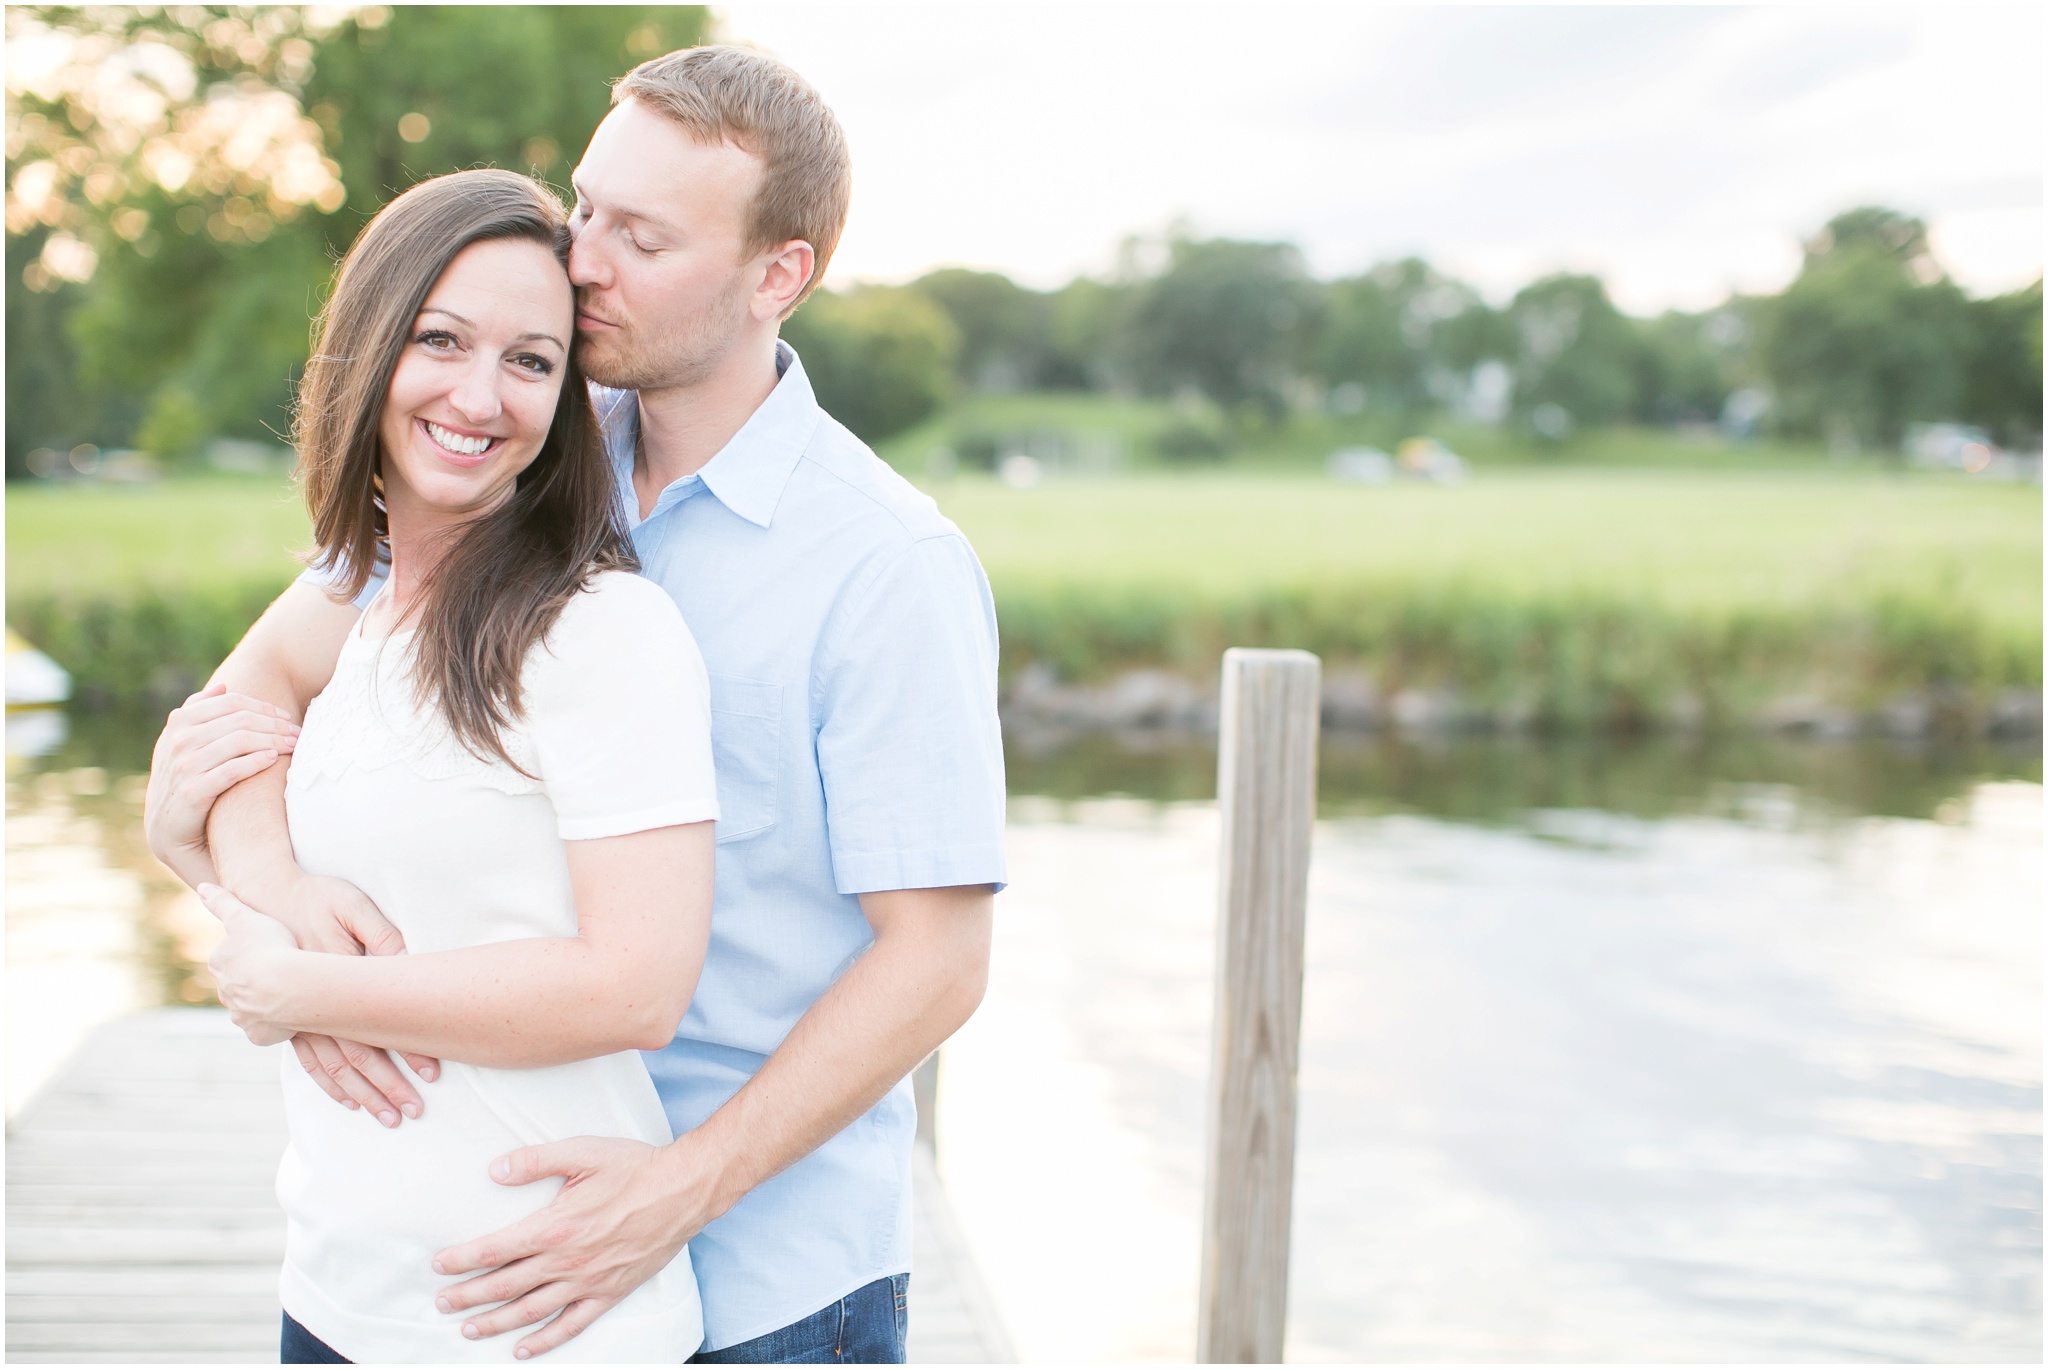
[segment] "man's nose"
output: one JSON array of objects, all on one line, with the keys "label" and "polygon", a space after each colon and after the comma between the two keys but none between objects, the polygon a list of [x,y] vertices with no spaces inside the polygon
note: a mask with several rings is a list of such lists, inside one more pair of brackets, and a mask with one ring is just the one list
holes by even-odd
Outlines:
[{"label": "man's nose", "polygon": [[597,236],[589,231],[589,224],[573,234],[567,270],[572,284],[579,289],[602,288],[609,283],[609,274],[596,242]]}]

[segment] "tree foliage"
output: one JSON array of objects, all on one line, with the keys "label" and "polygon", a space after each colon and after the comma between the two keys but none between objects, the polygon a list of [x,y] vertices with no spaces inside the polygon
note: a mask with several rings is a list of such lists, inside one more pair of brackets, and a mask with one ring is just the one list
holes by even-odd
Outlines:
[{"label": "tree foliage", "polygon": [[822,407],[864,440],[874,443],[915,425],[933,413],[951,395],[962,339],[946,313],[921,291],[912,288],[871,286],[840,293],[817,291],[783,324],[782,334],[801,355]]},{"label": "tree foliage", "polygon": [[1472,367],[1496,350],[1482,344],[1472,356],[1471,327],[1457,328],[1458,321],[1485,307],[1474,290],[1439,273],[1418,258],[1409,258],[1383,264],[1360,276],[1334,281],[1328,286],[1324,324],[1313,354],[1316,373],[1329,384],[1361,386],[1362,398],[1373,406],[1407,411],[1428,408],[1441,396],[1443,373]]},{"label": "tree foliage", "polygon": [[1984,427],[1996,439],[2012,447],[2038,446],[2042,437],[2043,393],[2043,287],[2039,280],[2020,290],[1966,304],[1968,346],[1962,358],[1963,376],[1962,414]]},{"label": "tree foliage", "polygon": [[64,365],[39,366],[32,393],[9,367],[8,470],[36,443],[141,441],[177,457],[210,435],[260,436],[285,431],[289,393],[334,261],[383,202],[422,178],[480,164],[533,171],[560,184],[609,102],[609,82],[643,58],[700,40],[706,24],[701,6],[371,6],[334,14],[297,7],[175,7],[26,7],[9,11],[8,190],[8,352],[60,355]]},{"label": "tree foliage", "polygon": [[[176,459],[215,437],[283,433],[289,396],[334,261],[383,202],[421,178],[479,164],[527,170],[560,185],[608,103],[610,82],[640,59],[701,40],[707,12],[699,6],[427,6],[324,8],[285,6],[17,6],[7,12],[7,464],[13,475],[32,446],[139,444]],[[1622,314],[1595,277],[1560,274],[1528,285],[1503,308],[1413,256],[1335,281],[1316,281],[1292,244],[1197,237],[1183,229],[1127,246],[1116,272],[1039,292],[991,271],[940,269],[906,286],[820,293],[785,325],[829,409],[871,440],[912,426],[955,390],[1103,389],[1198,397],[1217,430],[1312,403],[1413,414],[1447,406],[1478,415],[1472,396],[1507,377],[1514,421],[1551,433],[1615,422],[1713,422],[1738,387],[1766,391],[1780,431],[1891,448],[1912,420],[1975,422],[2011,446],[2038,444],[2041,425],[2041,286],[1972,301],[1940,272],[1921,221],[1882,207],[1839,214],[1807,246],[1799,277],[1781,294],[1644,320]]]},{"label": "tree foliage", "polygon": [[1962,292],[1944,276],[1929,250],[1923,222],[1887,209],[1866,207],[1838,215],[1807,245],[1800,275],[1769,307],[1761,361],[1774,389],[1780,424],[1792,431],[1894,449],[1908,421],[1958,417],[1970,318]]},{"label": "tree foliage", "polygon": [[1129,369],[1143,388],[1164,394],[1191,387],[1229,409],[1253,404],[1276,417],[1285,411],[1288,382],[1295,375],[1320,318],[1321,296],[1297,248],[1290,244],[1176,237],[1169,243],[1165,269],[1136,288],[1126,330]]}]

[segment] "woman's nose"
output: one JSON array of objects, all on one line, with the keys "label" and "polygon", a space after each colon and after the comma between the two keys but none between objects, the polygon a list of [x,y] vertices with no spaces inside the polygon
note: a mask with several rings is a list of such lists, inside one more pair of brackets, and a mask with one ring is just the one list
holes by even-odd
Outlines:
[{"label": "woman's nose", "polygon": [[494,420],[502,409],[497,367],[480,359],[465,368],[464,373],[449,396],[449,403],[465,421],[481,425]]}]

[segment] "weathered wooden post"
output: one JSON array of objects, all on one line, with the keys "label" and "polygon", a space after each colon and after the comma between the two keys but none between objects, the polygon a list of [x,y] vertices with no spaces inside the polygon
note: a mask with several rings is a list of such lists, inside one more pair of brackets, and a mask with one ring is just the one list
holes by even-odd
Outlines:
[{"label": "weathered wooden post", "polygon": [[1222,670],[1218,792],[1222,823],[1214,1033],[1197,1356],[1202,1363],[1267,1363],[1282,1357],[1288,1270],[1308,857],[1315,807],[1320,661],[1305,651],[1232,649],[1225,653]]},{"label": "weathered wooden post", "polygon": [[912,1079],[916,1118],[915,1140],[935,1154],[936,1140],[936,1104],[939,1068],[939,1050],[934,1050],[913,1072]]}]

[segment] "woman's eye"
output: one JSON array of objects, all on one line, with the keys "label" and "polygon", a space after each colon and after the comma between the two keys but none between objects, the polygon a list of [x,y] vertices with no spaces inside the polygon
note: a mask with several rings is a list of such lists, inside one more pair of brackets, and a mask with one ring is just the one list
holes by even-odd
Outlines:
[{"label": "woman's eye", "polygon": [[436,350],[447,350],[456,346],[456,340],[452,334],[441,330],[427,330],[420,333],[414,340],[420,345]]},{"label": "woman's eye", "polygon": [[514,364],[536,376],[545,376],[552,373],[555,365],[549,359],[528,353],[512,358]]}]

